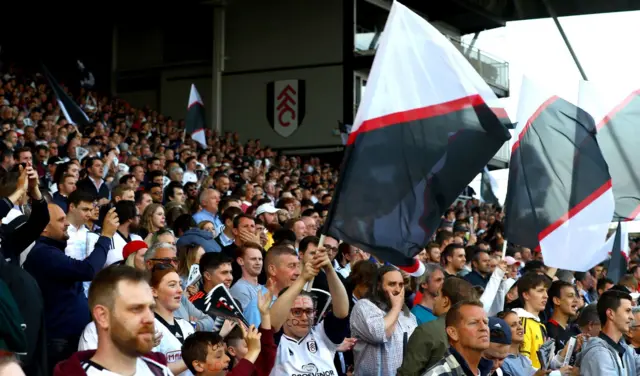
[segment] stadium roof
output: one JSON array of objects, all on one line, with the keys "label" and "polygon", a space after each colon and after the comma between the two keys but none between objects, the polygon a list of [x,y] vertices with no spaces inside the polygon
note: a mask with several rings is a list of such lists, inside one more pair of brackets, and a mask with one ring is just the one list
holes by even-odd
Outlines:
[{"label": "stadium roof", "polygon": [[[504,26],[505,22],[550,17],[543,0],[456,0],[436,1],[414,0],[400,0],[406,5],[426,15],[431,21],[443,21],[460,30],[463,34],[467,34]],[[548,0],[559,17],[614,12],[640,10],[640,0]]]}]

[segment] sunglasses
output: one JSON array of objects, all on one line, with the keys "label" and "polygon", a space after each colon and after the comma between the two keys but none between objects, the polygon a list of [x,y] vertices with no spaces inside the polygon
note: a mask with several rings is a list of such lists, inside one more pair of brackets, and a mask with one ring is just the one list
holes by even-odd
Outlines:
[{"label": "sunglasses", "polygon": [[[178,264],[178,260],[179,261],[177,257],[173,257],[175,258],[152,258],[149,260],[154,261],[155,261],[161,264],[159,265],[166,265],[170,267],[172,267],[172,266],[168,264]],[[153,267],[155,268],[158,264],[157,264]]]},{"label": "sunglasses", "polygon": [[155,264],[152,268],[152,273],[158,271],[163,270],[174,269],[172,265],[165,263],[158,263],[160,264]]}]

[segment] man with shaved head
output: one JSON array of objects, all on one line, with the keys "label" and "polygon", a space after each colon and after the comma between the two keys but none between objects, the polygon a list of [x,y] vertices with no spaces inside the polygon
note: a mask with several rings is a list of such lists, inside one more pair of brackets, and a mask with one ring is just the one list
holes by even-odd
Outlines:
[{"label": "man with shaved head", "polygon": [[90,255],[85,260],[75,260],[64,253],[67,244],[69,223],[63,210],[55,204],[48,205],[50,219],[48,224],[27,257],[23,266],[36,280],[41,289],[44,300],[45,324],[47,341],[48,367],[51,371],[58,362],[68,358],[77,348],[79,338],[85,326],[91,321],[87,299],[81,282],[91,281],[99,270],[105,265],[106,257],[112,243],[112,238],[120,224],[115,209],[111,209],[106,216],[102,228],[102,234]]}]

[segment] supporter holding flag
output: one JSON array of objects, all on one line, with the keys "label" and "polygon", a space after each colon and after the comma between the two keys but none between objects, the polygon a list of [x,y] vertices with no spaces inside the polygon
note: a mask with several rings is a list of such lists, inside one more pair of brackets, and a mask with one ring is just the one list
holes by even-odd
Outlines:
[{"label": "supporter holding flag", "polygon": [[446,210],[511,136],[496,113],[489,107],[498,101],[494,93],[460,52],[436,29],[424,19],[398,2],[393,2],[369,76],[366,91],[348,139],[342,170],[323,233],[374,254],[379,259],[397,266],[410,267],[407,272],[419,271],[420,263],[412,257],[421,251],[436,231]]},{"label": "supporter holding flag", "polygon": [[[271,308],[271,319],[274,330],[283,329],[283,335],[279,344],[274,367],[271,372],[272,376],[287,374],[337,374],[333,361],[337,348],[345,338],[348,326],[349,300],[345,289],[332,265],[325,249],[317,249],[312,261],[304,265],[301,276],[288,288],[280,294]],[[304,286],[316,276],[321,268],[327,273],[327,279],[332,299],[332,312],[317,323],[316,317],[317,311],[311,295],[303,290]]]}]

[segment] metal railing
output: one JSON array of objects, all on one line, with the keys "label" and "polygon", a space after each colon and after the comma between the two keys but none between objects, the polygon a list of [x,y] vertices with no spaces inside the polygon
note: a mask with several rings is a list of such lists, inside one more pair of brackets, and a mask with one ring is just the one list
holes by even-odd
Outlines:
[{"label": "metal railing", "polygon": [[508,62],[502,61],[490,56],[479,49],[471,46],[455,38],[448,36],[448,38],[455,47],[462,53],[481,76],[486,81],[490,84],[507,91],[509,90],[509,66]]}]

